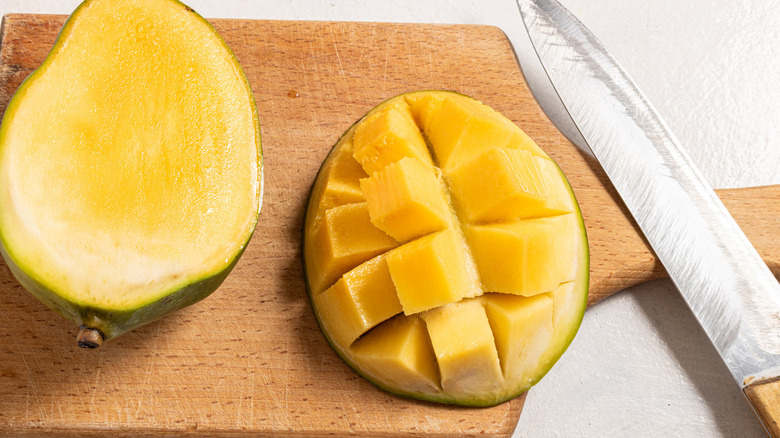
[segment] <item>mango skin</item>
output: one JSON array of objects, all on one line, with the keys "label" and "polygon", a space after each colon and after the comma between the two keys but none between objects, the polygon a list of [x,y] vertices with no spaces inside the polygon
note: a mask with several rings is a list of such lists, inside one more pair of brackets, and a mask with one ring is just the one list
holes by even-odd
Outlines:
[{"label": "mango skin", "polygon": [[[428,93],[451,93],[469,98],[470,97],[457,92],[445,90],[422,90],[394,96],[382,102],[357,121],[338,139],[325,159],[312,184],[308,200],[302,233],[302,251],[304,278],[314,315],[326,340],[336,352],[338,356],[358,374],[380,389],[395,395],[435,403],[471,407],[491,407],[511,400],[521,395],[541,380],[559,359],[574,339],[582,321],[587,303],[589,282],[589,257],[587,237],[581,211],[568,181],[564,176],[566,188],[574,203],[574,213],[578,218],[578,225],[584,251],[580,254],[580,262],[583,266],[575,280],[576,293],[581,299],[577,302],[570,302],[575,309],[576,315],[570,322],[566,336],[559,336],[551,342],[550,350],[554,353],[545,357],[546,365],[542,366],[543,371],[534,378],[502,393],[489,393],[482,397],[467,398],[450,396],[442,393],[432,394],[417,391],[413,392],[400,390],[390,385],[385,384],[362,370],[350,354],[339,346],[330,336],[322,322],[313,299],[314,295],[306,268],[306,239],[307,229],[313,222],[317,213],[317,206],[314,197],[319,180],[331,157],[335,155],[341,145],[354,131],[358,124],[396,99],[406,96],[421,95]],[[554,163],[558,171],[563,175],[558,164]]]},{"label": "mango skin", "polygon": [[216,274],[192,283],[158,300],[134,309],[124,310],[115,310],[83,305],[66,299],[37,281],[17,265],[7,253],[4,246],[0,245],[2,256],[15,278],[30,294],[65,318],[74,322],[81,327],[99,330],[104,340],[112,339],[126,332],[163,317],[177,310],[190,306],[207,297],[219,287],[237,263],[244,249],[238,254],[227,268]]},{"label": "mango skin", "polygon": [[[201,301],[219,288],[235,266],[249,243],[255,230],[263,198],[263,159],[260,123],[254,95],[246,76],[242,73],[244,84],[252,105],[257,149],[258,181],[259,186],[258,190],[257,209],[251,231],[232,258],[227,266],[217,272],[201,277],[155,301],[143,303],[139,307],[128,309],[110,309],[87,305],[65,298],[23,269],[8,252],[2,230],[0,230],[0,253],[12,274],[24,289],[45,305],[80,327],[99,331],[102,340],[109,340],[131,330],[159,319],[171,313]],[[59,33],[50,52],[40,66],[25,79],[16,91],[9,102],[3,117],[3,121],[13,117],[14,110],[25,90],[46,68],[56,54],[58,48],[82,10],[92,0],[84,0],[68,18]],[[237,69],[242,70],[236,57],[212,25],[191,8],[178,0],[160,0],[173,3],[204,23],[230,55]],[[0,145],[5,134],[4,122],[0,126]],[[89,346],[83,345],[79,340],[79,347],[94,348],[100,345]]]}]

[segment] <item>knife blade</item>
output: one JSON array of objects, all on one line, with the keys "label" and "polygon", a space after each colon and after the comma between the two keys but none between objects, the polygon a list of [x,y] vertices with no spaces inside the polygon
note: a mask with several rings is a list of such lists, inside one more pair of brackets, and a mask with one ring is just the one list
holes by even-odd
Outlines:
[{"label": "knife blade", "polygon": [[573,121],[636,221],[660,261],[724,361],[738,385],[743,390],[768,431],[775,436],[780,435],[780,285],[657,112],[618,63],[591,32],[556,0],[517,0],[525,26],[535,50],[553,86]]}]

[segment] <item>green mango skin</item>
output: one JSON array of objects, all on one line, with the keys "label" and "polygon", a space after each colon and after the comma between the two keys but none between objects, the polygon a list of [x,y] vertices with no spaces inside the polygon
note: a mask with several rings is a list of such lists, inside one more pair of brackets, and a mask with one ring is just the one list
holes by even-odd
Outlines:
[{"label": "green mango skin", "polygon": [[[74,322],[84,330],[97,330],[103,340],[109,340],[133,329],[163,317],[175,311],[189,306],[207,297],[219,287],[235,266],[244,250],[239,253],[228,267],[216,274],[190,284],[158,300],[134,309],[113,310],[83,305],[66,299],[35,280],[16,264],[6,251],[4,246],[0,245],[0,252],[13,275],[24,288],[41,302],[67,319]],[[79,346],[87,348],[95,348],[100,345],[92,345],[79,339]]]},{"label": "green mango skin", "polygon": [[[258,199],[257,210],[251,231],[227,266],[218,272],[205,275],[155,301],[143,303],[139,307],[128,309],[108,309],[83,304],[66,298],[34,278],[34,276],[17,263],[6,247],[6,242],[3,236],[5,230],[0,230],[0,253],[13,275],[23,288],[44,304],[80,327],[78,346],[85,348],[97,348],[105,341],[116,337],[126,332],[161,318],[175,311],[196,303],[216,291],[235,266],[246,248],[254,232],[262,202],[263,186],[263,160],[259,118],[253,93],[249,83],[234,54],[214,28],[207,21],[191,8],[177,0],[155,0],[173,3],[207,25],[231,57],[237,69],[242,72],[245,87],[253,109],[256,143],[258,150]],[[78,20],[80,12],[90,3],[97,0],[85,0],[74,11],[63,26],[49,54],[40,67],[30,74],[18,88],[8,105],[3,120],[8,120],[14,116],[14,111],[24,90],[40,75],[45,74],[47,66],[60,45],[65,41],[72,23]],[[0,127],[0,148],[4,135],[4,122]]]}]

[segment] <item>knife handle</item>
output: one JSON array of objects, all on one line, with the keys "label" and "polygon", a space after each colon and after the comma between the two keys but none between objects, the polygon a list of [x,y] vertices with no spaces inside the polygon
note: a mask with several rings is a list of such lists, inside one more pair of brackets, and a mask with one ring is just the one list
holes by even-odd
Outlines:
[{"label": "knife handle", "polygon": [[764,380],[751,383],[744,388],[744,392],[748,400],[767,431],[772,438],[780,438],[780,377],[776,378]]}]

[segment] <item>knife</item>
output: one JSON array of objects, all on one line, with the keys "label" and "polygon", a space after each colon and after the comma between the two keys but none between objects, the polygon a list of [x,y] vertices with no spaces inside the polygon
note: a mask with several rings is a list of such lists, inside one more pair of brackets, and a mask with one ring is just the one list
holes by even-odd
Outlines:
[{"label": "knife", "polygon": [[556,0],[516,0],[534,48],[552,84],[574,123],[626,205],[659,259],[727,366],[768,433],[775,438],[780,438],[780,285],[657,112],[622,68],[591,32]]}]

